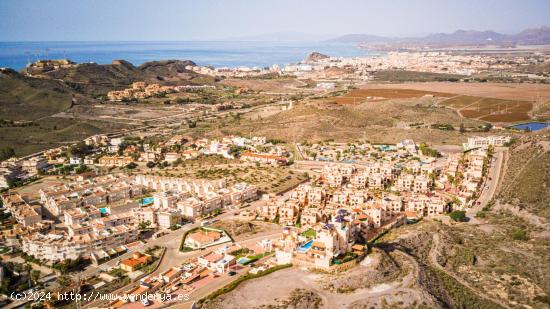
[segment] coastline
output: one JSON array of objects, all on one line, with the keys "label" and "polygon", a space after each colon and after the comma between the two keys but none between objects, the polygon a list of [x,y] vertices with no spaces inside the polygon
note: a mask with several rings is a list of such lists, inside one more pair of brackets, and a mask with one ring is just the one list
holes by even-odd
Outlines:
[{"label": "coastline", "polygon": [[373,52],[363,50],[354,44],[323,42],[309,42],[305,43],[286,41],[160,41],[115,41],[93,42],[32,42],[0,42],[0,67],[12,68],[18,71],[24,68],[29,62],[33,62],[39,59],[69,59],[78,63],[94,62],[100,64],[110,64],[114,60],[124,59],[137,66],[150,61],[159,61],[168,59],[183,60],[191,60],[200,65],[218,67],[263,67],[275,64],[282,65],[296,63],[304,59],[310,52],[315,51],[337,57],[356,57],[377,55]]}]

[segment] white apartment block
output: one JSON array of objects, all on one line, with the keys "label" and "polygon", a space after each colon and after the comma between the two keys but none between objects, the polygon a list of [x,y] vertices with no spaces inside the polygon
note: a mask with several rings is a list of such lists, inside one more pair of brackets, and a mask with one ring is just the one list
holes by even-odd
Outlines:
[{"label": "white apartment block", "polygon": [[473,137],[468,138],[468,142],[463,145],[463,149],[468,150],[478,148],[486,149],[490,146],[501,147],[505,145],[506,143],[510,142],[511,138],[510,136],[487,136],[485,137],[479,136]]}]

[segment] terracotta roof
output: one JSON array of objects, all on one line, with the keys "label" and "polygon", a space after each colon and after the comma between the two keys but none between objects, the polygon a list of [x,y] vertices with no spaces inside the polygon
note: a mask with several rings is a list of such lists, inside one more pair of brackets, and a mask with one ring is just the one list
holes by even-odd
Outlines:
[{"label": "terracotta roof", "polygon": [[202,257],[202,258],[207,260],[209,262],[216,262],[222,259],[224,255],[213,253],[212,252],[208,254]]},{"label": "terracotta roof", "polygon": [[129,258],[122,261],[121,260],[121,264],[131,267],[134,267],[139,265],[146,264],[148,261],[149,257],[148,255],[144,255],[138,252],[141,255],[137,258]]},{"label": "terracotta roof", "polygon": [[311,247],[324,248],[325,248],[325,244],[322,242],[318,241],[314,241],[311,246]]},{"label": "terracotta roof", "polygon": [[221,238],[221,234],[220,232],[212,231],[203,231],[201,230],[197,232],[189,235],[188,236],[189,238],[194,240],[197,242],[202,243],[206,243],[213,242]]}]

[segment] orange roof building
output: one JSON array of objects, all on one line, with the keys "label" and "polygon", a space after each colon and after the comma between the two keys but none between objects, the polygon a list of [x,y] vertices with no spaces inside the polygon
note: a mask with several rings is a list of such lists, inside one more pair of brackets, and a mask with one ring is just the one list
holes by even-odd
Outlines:
[{"label": "orange roof building", "polygon": [[152,259],[151,255],[144,254],[140,252],[135,252],[132,257],[121,261],[120,266],[121,269],[130,272],[132,272],[148,264]]}]

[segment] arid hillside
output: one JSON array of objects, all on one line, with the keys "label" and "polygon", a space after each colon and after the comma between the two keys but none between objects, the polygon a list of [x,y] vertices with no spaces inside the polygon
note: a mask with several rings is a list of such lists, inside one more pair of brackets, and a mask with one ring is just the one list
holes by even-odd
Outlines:
[{"label": "arid hillside", "polygon": [[[444,123],[457,127],[463,124],[469,127],[483,126],[483,122],[460,117],[455,111],[442,107],[436,107],[433,98],[422,97],[420,98],[396,99],[384,101],[367,102],[353,105],[332,103],[331,100],[314,100],[301,104],[296,104],[293,109],[285,111],[263,118],[257,115],[251,119],[239,120],[226,124],[225,131],[246,133],[251,132],[285,140],[298,142],[305,139],[316,141],[330,139],[346,141],[361,138],[368,138],[372,141],[394,143],[406,138],[411,138],[419,140],[430,140],[436,142],[459,143],[465,140],[465,136],[456,131],[443,131],[429,128],[429,124]],[[420,128],[407,128],[418,124]]]}]

